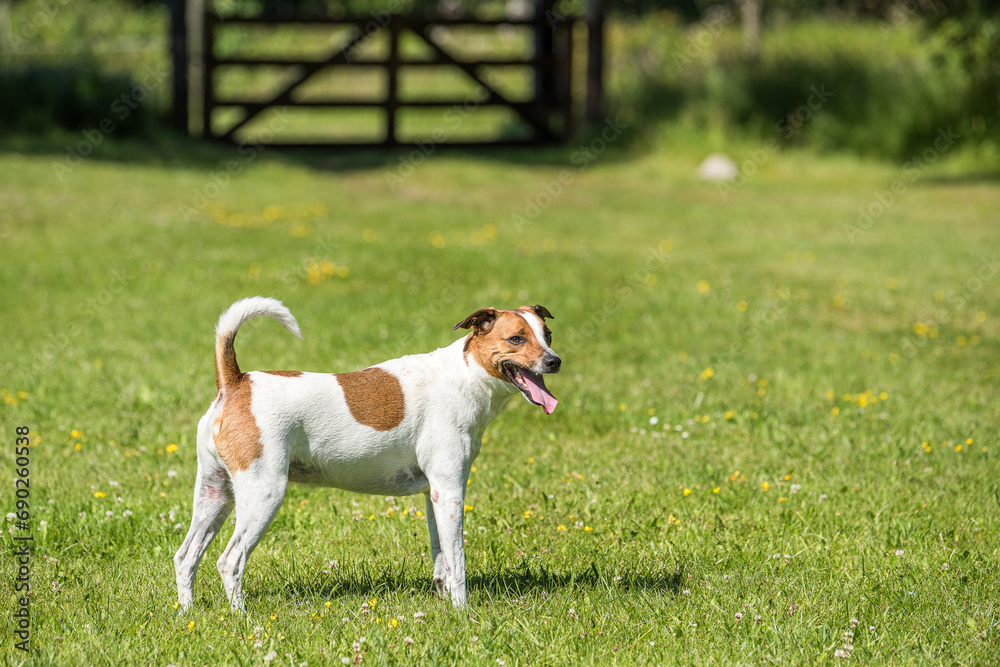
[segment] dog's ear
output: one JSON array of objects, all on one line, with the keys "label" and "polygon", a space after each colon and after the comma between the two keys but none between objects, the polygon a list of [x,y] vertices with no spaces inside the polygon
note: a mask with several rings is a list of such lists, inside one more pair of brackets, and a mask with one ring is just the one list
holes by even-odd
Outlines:
[{"label": "dog's ear", "polygon": [[492,329],[497,317],[497,311],[493,308],[485,308],[477,311],[453,327],[452,331],[462,328],[467,329],[474,328],[477,333],[483,334],[487,333]]},{"label": "dog's ear", "polygon": [[532,309],[537,316],[542,319],[554,319],[554,316],[543,306],[535,304]]}]

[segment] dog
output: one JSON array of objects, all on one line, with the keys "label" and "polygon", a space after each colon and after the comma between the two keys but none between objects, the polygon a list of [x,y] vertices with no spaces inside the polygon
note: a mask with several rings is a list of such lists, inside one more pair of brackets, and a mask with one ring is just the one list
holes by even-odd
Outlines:
[{"label": "dog", "polygon": [[451,329],[468,329],[468,334],[447,346],[428,353],[402,356],[356,372],[334,374],[293,371],[240,371],[233,342],[240,327],[253,318],[267,316],[281,323],[292,335],[302,338],[297,322],[281,301],[253,296],[236,302],[221,315],[216,328],[215,367],[218,393],[197,426],[197,469],[191,526],[174,559],[179,606],[183,612],[192,606],[194,583],[200,559],[235,507],[235,530],[217,564],[230,605],[237,613],[245,610],[242,583],[248,559],[279,510],[290,482],[338,488],[361,493],[404,496],[424,493],[433,564],[433,582],[439,594],[461,609],[467,602],[463,537],[464,496],[472,464],[481,451],[483,432],[518,392],[551,415],[558,402],[546,387],[543,375],[559,372],[562,360],[551,348],[551,333],[544,320],[554,317],[541,305],[513,310],[479,309]]}]

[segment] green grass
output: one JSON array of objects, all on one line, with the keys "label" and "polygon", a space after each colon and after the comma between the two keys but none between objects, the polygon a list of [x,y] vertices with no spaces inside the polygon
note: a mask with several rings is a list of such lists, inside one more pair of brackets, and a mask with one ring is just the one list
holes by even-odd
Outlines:
[{"label": "green grass", "polygon": [[[741,188],[726,194],[692,176],[702,153],[688,148],[638,155],[605,152],[580,172],[571,151],[434,154],[391,189],[386,177],[401,165],[394,154],[331,156],[264,151],[248,162],[233,150],[169,141],[145,146],[109,141],[59,181],[51,166],[62,156],[22,141],[0,155],[0,363],[0,446],[7,480],[13,478],[15,426],[31,428],[32,655],[13,650],[14,544],[5,531],[3,661],[10,664],[263,664],[339,664],[359,638],[364,663],[493,664],[836,663],[835,652],[850,642],[853,662],[868,664],[988,664],[997,648],[998,497],[997,360],[1000,349],[1000,274],[978,274],[1000,245],[998,184],[941,162],[926,170],[852,244],[844,228],[905,173],[893,165],[795,152],[771,154]],[[187,529],[195,470],[194,426],[214,395],[212,327],[221,311],[238,298],[257,293],[281,298],[299,319],[304,343],[268,320],[247,324],[236,343],[242,368],[344,371],[450,343],[452,326],[480,306],[548,306],[563,371],[547,383],[562,403],[550,417],[519,399],[492,425],[466,495],[470,609],[458,612],[433,595],[422,499],[358,496],[335,490],[295,488],[248,565],[246,620],[230,615],[214,565],[231,528],[207,551],[189,615],[176,616],[172,556]],[[241,172],[220,189],[211,184],[228,160],[239,160]],[[563,169],[573,180],[546,206]],[[4,507],[14,507],[14,489],[5,484]]]}]

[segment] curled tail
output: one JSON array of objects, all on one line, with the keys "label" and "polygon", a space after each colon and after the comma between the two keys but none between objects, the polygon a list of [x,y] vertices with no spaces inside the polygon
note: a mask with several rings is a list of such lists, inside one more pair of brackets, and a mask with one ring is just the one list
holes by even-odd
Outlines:
[{"label": "curled tail", "polygon": [[237,383],[243,376],[237,362],[234,347],[234,340],[237,332],[241,326],[251,319],[262,316],[268,316],[282,324],[289,332],[299,338],[303,338],[293,314],[281,302],[271,298],[256,296],[242,299],[234,303],[220,316],[216,329],[216,368],[217,388],[221,390],[225,385]]}]

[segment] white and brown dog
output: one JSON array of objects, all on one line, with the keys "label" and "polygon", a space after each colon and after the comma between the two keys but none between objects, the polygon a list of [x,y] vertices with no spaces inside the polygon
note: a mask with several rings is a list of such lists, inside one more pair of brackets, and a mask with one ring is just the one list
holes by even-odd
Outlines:
[{"label": "white and brown dog", "polygon": [[541,375],[558,371],[562,360],[550,349],[551,334],[543,319],[553,317],[542,305],[511,310],[480,309],[452,328],[472,329],[465,337],[432,352],[393,359],[361,371],[340,374],[287,371],[242,372],[237,363],[233,342],[239,328],[252,318],[268,315],[301,339],[297,321],[283,304],[271,298],[253,297],[236,302],[220,317],[216,330],[216,374],[218,394],[197,426],[198,467],[191,527],[174,560],[179,602],[183,610],[192,605],[195,576],[201,557],[235,506],[235,530],[217,565],[233,609],[244,610],[242,582],[248,559],[279,510],[289,481],[382,495],[424,494],[433,562],[433,582],[459,608],[467,603],[463,535],[464,495],[472,463],[479,454],[485,429],[518,391],[550,415],[558,402],[546,388]]}]

